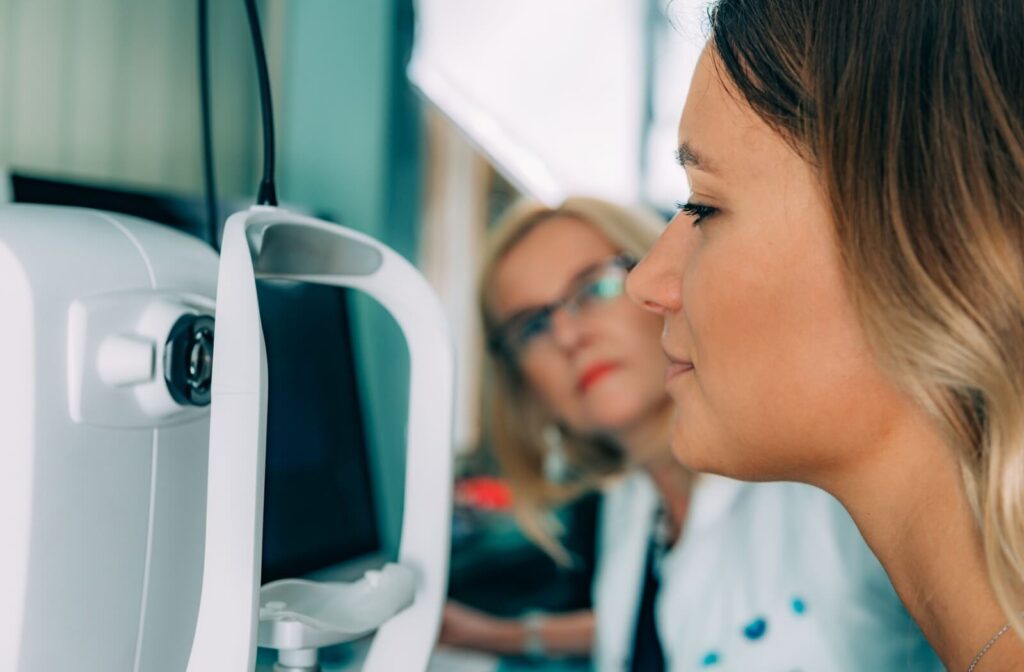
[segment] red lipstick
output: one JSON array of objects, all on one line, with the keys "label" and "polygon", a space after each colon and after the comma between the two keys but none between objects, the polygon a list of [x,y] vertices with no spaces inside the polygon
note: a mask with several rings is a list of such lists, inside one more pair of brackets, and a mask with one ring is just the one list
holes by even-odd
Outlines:
[{"label": "red lipstick", "polygon": [[612,362],[599,362],[587,368],[580,377],[577,382],[577,392],[583,392],[592,386],[607,374],[619,368],[619,364]]}]

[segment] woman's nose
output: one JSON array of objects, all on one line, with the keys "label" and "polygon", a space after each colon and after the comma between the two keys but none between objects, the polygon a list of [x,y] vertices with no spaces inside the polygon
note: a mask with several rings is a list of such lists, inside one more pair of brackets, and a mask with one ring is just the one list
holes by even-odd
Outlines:
[{"label": "woman's nose", "polygon": [[558,348],[567,352],[577,348],[582,338],[579,315],[564,306],[554,311],[551,317],[551,336],[553,341]]},{"label": "woman's nose", "polygon": [[682,274],[684,262],[686,221],[681,221],[677,215],[671,222],[641,262],[629,273],[626,283],[626,291],[631,300],[644,309],[662,316],[679,311],[682,307]]}]

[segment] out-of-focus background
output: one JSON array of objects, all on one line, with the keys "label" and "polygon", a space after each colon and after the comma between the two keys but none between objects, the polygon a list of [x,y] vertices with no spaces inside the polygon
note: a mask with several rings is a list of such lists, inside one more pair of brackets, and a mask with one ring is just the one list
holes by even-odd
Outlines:
[{"label": "out-of-focus background", "polygon": [[[569,194],[586,194],[653,206],[667,215],[688,191],[674,159],[676,123],[689,83],[686,78],[703,43],[705,1],[673,0],[261,0],[260,5],[275,101],[278,187],[283,204],[345,224],[379,238],[422,268],[442,298],[453,328],[459,369],[456,416],[457,469],[463,477],[494,474],[480,411],[482,344],[474,288],[483,237],[497,214],[522,194],[555,204]],[[178,0],[0,0],[0,200],[64,203],[126,211],[203,236],[203,149],[200,126],[196,3]],[[272,380],[268,459],[264,578],[323,572],[362,556],[389,557],[397,547],[402,503],[407,357],[398,326],[373,301],[332,290],[269,286],[261,288]],[[455,518],[452,592],[462,600],[513,615],[522,602],[546,600],[552,610],[588,603],[588,577],[567,575],[524,540],[510,520],[503,493],[478,480]],[[210,1],[213,150],[220,217],[253,201],[262,155],[255,69],[242,1]]]}]

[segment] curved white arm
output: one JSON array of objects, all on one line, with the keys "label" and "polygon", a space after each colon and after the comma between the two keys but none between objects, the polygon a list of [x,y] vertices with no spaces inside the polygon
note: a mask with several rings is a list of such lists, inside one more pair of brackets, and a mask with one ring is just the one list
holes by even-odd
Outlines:
[{"label": "curved white arm", "polygon": [[207,508],[203,579],[198,618],[187,672],[220,672],[254,670],[259,583],[261,567],[263,495],[267,398],[266,354],[258,305],[253,264],[245,234],[245,212],[231,216],[225,227],[218,279],[214,363],[212,383]]},{"label": "curved white arm", "polygon": [[410,355],[410,388],[404,513],[398,561],[416,574],[417,590],[414,603],[378,630],[363,670],[374,672],[425,670],[438,631],[446,586],[450,535],[452,418],[454,386],[454,363],[452,344],[440,302],[419,272],[397,253],[369,237],[343,227],[274,208],[257,207],[230,217],[225,229],[218,293],[217,334],[213,386],[206,560],[200,614],[189,672],[251,669],[254,656],[261,538],[266,396],[266,361],[255,293],[255,277],[282,278],[360,289],[376,299],[395,317],[407,341]]}]

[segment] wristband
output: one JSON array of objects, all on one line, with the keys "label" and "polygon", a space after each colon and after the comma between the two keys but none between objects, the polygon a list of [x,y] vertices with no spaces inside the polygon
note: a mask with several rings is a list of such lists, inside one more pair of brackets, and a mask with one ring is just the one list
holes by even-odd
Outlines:
[{"label": "wristband", "polygon": [[530,612],[525,615],[522,620],[522,624],[524,629],[524,641],[523,652],[526,657],[533,659],[542,659],[547,656],[547,652],[542,634],[542,629],[546,620],[545,614],[539,612]]}]

